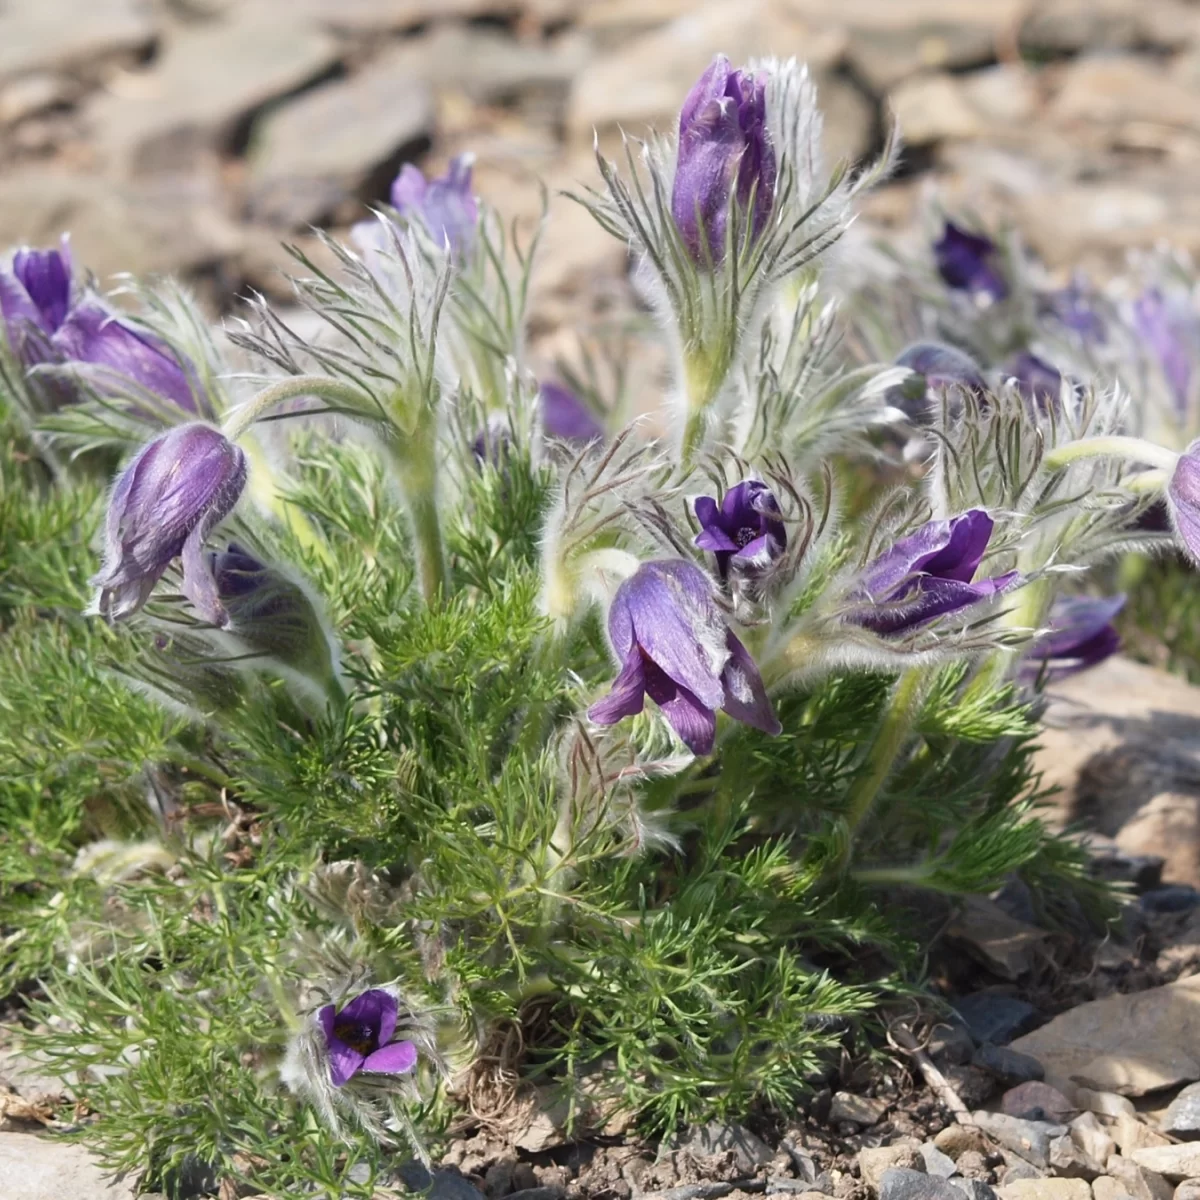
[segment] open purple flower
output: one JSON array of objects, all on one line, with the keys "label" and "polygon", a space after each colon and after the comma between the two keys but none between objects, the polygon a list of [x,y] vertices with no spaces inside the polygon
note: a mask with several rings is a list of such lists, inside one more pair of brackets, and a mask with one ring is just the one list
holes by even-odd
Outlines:
[{"label": "open purple flower", "polygon": [[930,391],[960,388],[982,395],[987,389],[981,370],[970,356],[954,347],[936,342],[917,342],[906,348],[895,360],[895,365],[909,368],[914,373],[901,383],[888,389],[886,396],[888,403],[900,409],[918,423],[928,423],[930,415],[928,401]]},{"label": "open purple flower", "polygon": [[405,219],[419,221],[435,241],[448,244],[452,251],[462,253],[468,252],[474,241],[479,215],[477,198],[471,193],[474,155],[464,154],[452,158],[445,176],[427,180],[419,168],[411,164],[404,164],[391,189],[391,203]]},{"label": "open purple flower", "polygon": [[317,1018],[323,1031],[329,1058],[331,1083],[339,1089],[359,1072],[377,1074],[407,1074],[415,1067],[418,1056],[416,1046],[410,1041],[392,1041],[397,1026],[398,1002],[392,994],[382,989],[371,989],[360,994],[339,1010],[331,1004],[320,1009]]},{"label": "open purple flower", "polygon": [[1182,416],[1186,411],[1191,387],[1193,367],[1193,353],[1200,344],[1200,320],[1190,305],[1175,298],[1168,298],[1158,288],[1149,288],[1134,302],[1133,311],[1135,329],[1156,360],[1166,380],[1177,411]]},{"label": "open purple flower", "polygon": [[702,527],[694,542],[700,548],[714,553],[721,578],[726,580],[731,566],[747,575],[760,573],[786,549],[787,537],[778,502],[767,486],[759,481],[746,480],[726,491],[719,508],[714,498],[705,496],[695,499],[695,511]]},{"label": "open purple flower", "polygon": [[1125,595],[1108,598],[1073,597],[1058,599],[1051,608],[1048,631],[1031,646],[1022,665],[1021,674],[1027,680],[1041,679],[1051,681],[1063,678],[1095,665],[1115,653],[1120,645],[1120,637],[1112,622],[1125,605]]},{"label": "open purple flower", "polygon": [[943,236],[933,246],[937,269],[943,280],[952,288],[992,302],[1003,300],[1008,294],[1008,284],[994,264],[998,247],[989,238],[971,233],[946,220]]},{"label": "open purple flower", "polygon": [[246,464],[243,452],[213,428],[198,423],[172,428],[143,447],[115,482],[108,506],[103,564],[92,582],[99,589],[97,610],[116,621],[142,608],[155,584],[176,557],[182,557],[183,592],[205,620],[220,627],[228,623],[228,615],[220,599],[210,565],[203,552],[204,541],[215,526],[234,508],[246,482]]},{"label": "open purple flower", "polygon": [[569,441],[586,443],[603,439],[604,430],[597,418],[585,404],[570,390],[554,382],[545,382],[540,385],[539,393],[543,430],[548,437]]},{"label": "open purple flower", "polygon": [[995,525],[986,511],[975,509],[948,520],[930,521],[868,565],[852,598],[855,603],[847,618],[854,623],[884,635],[908,632],[942,616],[954,613],[991,597],[1009,587],[1018,577],[1018,571],[974,581]]},{"label": "open purple flower", "polygon": [[745,70],[733,70],[726,56],[719,55],[689,92],[680,112],[678,155],[671,204],[673,218],[691,258],[699,265],[719,264],[725,255],[728,220],[732,196],[745,209],[751,238],[759,238],[769,219],[774,205],[777,163],[767,128],[765,82]]},{"label": "open purple flower", "polygon": [[1179,457],[1167,488],[1166,499],[1171,520],[1184,549],[1194,561],[1200,563],[1200,440],[1196,440]]},{"label": "open purple flower", "polygon": [[[76,294],[71,257],[65,239],[59,250],[18,249],[8,270],[0,270],[0,310],[10,347],[26,369],[46,364],[83,364],[99,369],[88,372],[89,381],[103,394],[114,395],[132,391],[145,391],[191,413],[197,412],[197,388],[191,374],[159,339],[133,328],[88,294]],[[73,399],[69,389],[52,385],[49,389],[61,403]]]},{"label": "open purple flower", "polygon": [[711,752],[715,736],[716,711],[719,707],[735,719],[776,736],[781,731],[757,667],[747,650],[726,624],[703,571],[691,563],[680,560],[646,562],[619,587],[610,610],[608,624],[611,643],[622,668],[607,696],[590,707],[588,716],[599,725],[610,725],[642,711],[647,694],[658,705],[681,740],[698,756]]}]

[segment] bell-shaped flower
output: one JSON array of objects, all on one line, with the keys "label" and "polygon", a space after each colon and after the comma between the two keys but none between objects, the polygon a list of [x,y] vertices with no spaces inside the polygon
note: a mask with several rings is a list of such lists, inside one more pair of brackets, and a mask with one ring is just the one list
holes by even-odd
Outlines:
[{"label": "bell-shaped flower", "polygon": [[1042,412],[1059,404],[1064,380],[1062,373],[1052,364],[1029,351],[1021,351],[1012,358],[1001,371],[1002,376],[1013,380],[1020,395]]},{"label": "bell-shaped flower", "polygon": [[969,232],[946,220],[943,235],[933,246],[937,270],[947,285],[954,289],[966,292],[978,299],[993,303],[1004,299],[1008,293],[1008,284],[995,265],[997,247],[989,238]]},{"label": "bell-shaped flower", "polygon": [[608,626],[611,644],[622,669],[607,696],[590,707],[588,716],[599,725],[611,725],[642,711],[647,694],[657,704],[680,739],[697,755],[709,754],[715,741],[716,709],[722,709],[737,720],[774,735],[781,731],[757,667],[748,651],[729,628],[714,599],[708,577],[694,564],[678,560],[646,562],[618,588],[609,613]]},{"label": "bell-shaped flower", "polygon": [[574,442],[587,443],[604,439],[604,429],[590,409],[570,390],[554,382],[545,382],[540,385],[539,396],[543,430],[547,437]]},{"label": "bell-shaped flower", "polygon": [[183,592],[206,621],[220,627],[229,621],[203,548],[210,531],[233,509],[247,480],[245,454],[216,429],[198,423],[174,427],[144,446],[119,476],[110,497],[106,522],[104,555],[101,569],[91,582],[99,589],[95,609],[114,621],[129,616],[143,606],[155,584],[177,556],[182,560]]},{"label": "bell-shaped flower", "polygon": [[927,423],[930,415],[928,404],[929,393],[958,387],[979,394],[986,392],[986,383],[979,367],[969,355],[954,347],[939,342],[917,342],[907,347],[894,361],[897,366],[907,367],[913,373],[905,380],[887,390],[886,401],[918,423]]},{"label": "bell-shaped flower", "polygon": [[1149,288],[1140,295],[1133,305],[1133,319],[1136,332],[1157,363],[1167,383],[1178,416],[1186,414],[1192,385],[1193,357],[1200,345],[1200,319],[1187,301],[1165,295],[1161,289]]},{"label": "bell-shaped flower", "polygon": [[[689,92],[680,112],[678,152],[671,201],[672,217],[690,257],[697,265],[720,264],[725,254],[731,206],[735,200],[749,225],[750,238],[757,238],[765,228],[774,207],[777,165],[767,126],[765,80],[743,69],[733,70],[726,56],[718,56]],[[734,228],[737,239],[745,236],[742,229]]]},{"label": "bell-shaped flower", "polygon": [[1193,442],[1179,458],[1171,475],[1166,494],[1167,507],[1174,527],[1185,551],[1194,561],[1200,563],[1200,439]]},{"label": "bell-shaped flower", "polygon": [[436,242],[448,245],[452,251],[460,254],[468,252],[474,243],[479,217],[478,201],[472,192],[473,154],[463,154],[452,159],[445,175],[434,179],[427,179],[418,167],[405,163],[393,184],[390,197],[393,206],[406,220],[419,222]]},{"label": "bell-shaped flower", "polygon": [[948,520],[931,521],[867,565],[853,594],[848,620],[883,635],[907,633],[939,617],[954,613],[990,598],[1012,585],[1018,578],[1018,571],[979,580],[975,579],[995,525],[986,511],[975,509]]},{"label": "bell-shaped flower", "polygon": [[713,497],[703,496],[695,500],[695,511],[702,528],[694,541],[698,548],[714,553],[720,578],[727,579],[731,568],[747,576],[761,574],[787,547],[786,531],[778,503],[770,489],[762,482],[748,479],[732,487],[724,495],[719,506]]},{"label": "bell-shaped flower", "polygon": [[[190,373],[160,340],[133,327],[90,295],[75,286],[72,260],[65,238],[60,250],[19,249],[7,270],[0,269],[0,311],[10,347],[23,367],[78,364],[90,367],[87,380],[104,395],[146,392],[190,413],[197,413],[196,385]],[[72,399],[69,388],[51,386],[61,403]]]},{"label": "bell-shaped flower", "polygon": [[341,1088],[357,1073],[400,1075],[410,1073],[417,1064],[418,1048],[410,1041],[393,1041],[397,1025],[399,1005],[396,997],[386,990],[375,988],[361,993],[339,1010],[332,1003],[318,1010],[317,1019],[323,1033],[329,1064],[330,1079],[334,1087]]},{"label": "bell-shaped flower", "polygon": [[1120,637],[1112,622],[1126,604],[1124,594],[1109,598],[1074,597],[1060,598],[1051,608],[1048,631],[1034,642],[1025,656],[1021,669],[1021,676],[1029,681],[1038,679],[1052,681],[1064,678],[1099,663],[1116,652],[1120,645]]}]

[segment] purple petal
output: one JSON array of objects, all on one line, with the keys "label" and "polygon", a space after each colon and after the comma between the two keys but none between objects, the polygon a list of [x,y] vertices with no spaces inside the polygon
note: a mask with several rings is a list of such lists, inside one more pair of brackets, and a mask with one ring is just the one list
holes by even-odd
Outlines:
[{"label": "purple petal", "polygon": [[181,553],[182,575],[182,591],[202,618],[212,626],[222,628],[229,623],[228,613],[221,602],[216,582],[208,559],[203,550],[204,542],[210,530],[208,522],[201,521],[185,539]]},{"label": "purple petal", "polygon": [[391,194],[392,205],[408,220],[419,220],[435,241],[447,243],[455,251],[465,251],[473,241],[479,217],[478,203],[471,190],[473,155],[461,155],[453,159],[445,176],[428,181],[419,169],[407,163],[393,184]]},{"label": "purple petal", "polygon": [[986,551],[995,524],[985,511],[976,508],[950,520],[949,540],[942,549],[927,557],[919,559],[914,565],[916,569],[932,576],[967,582],[972,579]]},{"label": "purple petal", "polygon": [[730,652],[730,659],[722,674],[725,693],[724,710],[733,718],[776,737],[783,729],[777,719],[756,664],[749,652],[731,630],[727,635],[727,646]]},{"label": "purple petal", "polygon": [[1136,329],[1157,359],[1169,386],[1178,412],[1184,414],[1190,393],[1194,351],[1200,346],[1200,322],[1189,303],[1168,300],[1159,289],[1149,289],[1140,296],[1134,305],[1134,321]]},{"label": "purple petal", "polygon": [[718,527],[711,527],[703,530],[694,540],[694,544],[699,548],[707,551],[719,553],[733,553],[739,550],[738,544],[722,529]]},{"label": "purple petal", "polygon": [[1057,601],[1052,608],[1049,622],[1051,629],[1030,648],[1021,672],[1026,681],[1041,678],[1048,681],[1056,681],[1094,665],[1115,653],[1120,645],[1120,636],[1111,623],[1124,606],[1126,598],[1120,595],[1112,598],[1073,597]]},{"label": "purple petal", "polygon": [[947,220],[942,237],[934,246],[935,259],[939,273],[950,287],[986,297],[993,301],[1003,300],[1008,293],[1007,283],[991,263],[997,247],[989,238],[970,233]]},{"label": "purple petal", "polygon": [[22,286],[40,315],[39,325],[47,334],[57,330],[65,318],[70,307],[72,284],[72,266],[65,239],[60,250],[36,250],[26,247],[18,250],[13,259],[12,272]]},{"label": "purple petal", "polygon": [[685,688],[680,687],[673,698],[659,705],[670,725],[682,742],[697,756],[704,756],[712,751],[715,738],[716,722],[715,712],[706,706]]},{"label": "purple petal", "polygon": [[323,1030],[327,1044],[334,1036],[334,1024],[336,1012],[335,1006],[331,1004],[323,1007],[317,1012],[317,1019]]},{"label": "purple petal", "polygon": [[1200,440],[1192,443],[1179,459],[1168,486],[1167,499],[1174,526],[1186,550],[1196,561],[1200,562]]},{"label": "purple petal", "polygon": [[342,1087],[362,1066],[365,1060],[365,1056],[333,1035],[328,1041],[331,1081],[335,1087]]},{"label": "purple petal", "polygon": [[411,1042],[401,1041],[386,1045],[368,1056],[363,1063],[361,1069],[365,1072],[389,1074],[406,1074],[416,1066],[418,1055],[416,1047]]},{"label": "purple petal", "polygon": [[582,401],[566,388],[554,383],[548,382],[541,384],[539,391],[543,428],[547,436],[564,440],[588,442],[602,439],[605,433],[599,422]]},{"label": "purple petal", "polygon": [[730,60],[724,54],[718,54],[713,61],[690,90],[681,107],[679,126],[679,131],[681,138],[688,133],[700,113],[711,103],[717,101],[726,94],[727,83],[732,70]]},{"label": "purple petal", "polygon": [[638,714],[643,710],[646,685],[643,656],[639,647],[634,643],[625,660],[622,670],[613,683],[608,695],[588,708],[588,716],[594,723],[604,726],[615,724],[624,718]]},{"label": "purple petal", "polygon": [[399,1003],[391,993],[383,989],[369,989],[356,997],[343,1007],[337,1014],[338,1022],[369,1026],[375,1041],[380,1042],[384,1040],[380,1035],[386,1014],[390,1016],[391,1029],[394,1033]]},{"label": "purple petal", "polygon": [[411,164],[404,164],[392,185],[390,197],[392,206],[403,215],[408,216],[418,214],[423,204],[428,186],[424,175],[419,168]]}]

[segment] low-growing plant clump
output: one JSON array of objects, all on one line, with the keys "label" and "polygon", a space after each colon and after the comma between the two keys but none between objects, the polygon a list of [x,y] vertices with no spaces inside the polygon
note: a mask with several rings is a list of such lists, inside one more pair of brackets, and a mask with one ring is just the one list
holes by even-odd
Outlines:
[{"label": "low-growing plant clump", "polygon": [[276,1196],[367,1195],[401,1155],[424,1155],[457,1113],[532,1095],[564,1103],[574,1130],[619,1107],[647,1129],[796,1106],[827,1059],[921,986],[920,895],[984,893],[1019,875],[1048,921],[1103,921],[1112,904],[1075,843],[1044,828],[1031,756],[1042,685],[1112,654],[1123,598],[1101,594],[1121,575],[1135,594],[1149,585],[1131,550],[1200,553],[1200,316],[1185,265],[1148,259],[1132,290],[1053,286],[1019,248],[944,221],[912,259],[846,234],[859,196],[891,168],[895,146],[861,171],[824,169],[815,88],[796,63],[716,60],[683,101],[677,136],[633,143],[578,200],[632,252],[637,285],[674,365],[666,396],[617,397],[624,346],[581,332],[583,369],[533,378],[522,338],[535,248],[473,195],[469,159],[432,180],[405,166],[386,207],[316,259],[294,250],[301,320],[256,298],[231,328],[212,328],[180,288],[126,281],[118,307],[62,248],[16,250],[0,273],[0,396],[7,449],[0,462],[0,992],[20,995],[27,1046],[68,1076],[102,1160],[170,1193],[192,1164]]}]

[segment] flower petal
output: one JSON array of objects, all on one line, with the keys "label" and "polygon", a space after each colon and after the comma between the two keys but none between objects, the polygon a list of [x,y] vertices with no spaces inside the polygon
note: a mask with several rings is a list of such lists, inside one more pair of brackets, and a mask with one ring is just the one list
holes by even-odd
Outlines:
[{"label": "flower petal", "polygon": [[342,1087],[361,1067],[365,1060],[365,1056],[335,1036],[331,1036],[328,1041],[331,1081],[335,1087]]},{"label": "flower petal", "polygon": [[348,1023],[370,1027],[373,1039],[377,1042],[383,1041],[380,1035],[385,1013],[390,1013],[392,1029],[394,1031],[398,1006],[396,998],[389,992],[383,989],[373,988],[362,992],[342,1008],[337,1015],[339,1023]]},{"label": "flower petal", "polygon": [[726,637],[731,657],[722,674],[725,691],[724,711],[737,720],[774,736],[778,735],[782,729],[766,691],[760,672],[752,656],[731,630]]},{"label": "flower petal", "polygon": [[715,739],[716,719],[715,712],[704,704],[685,688],[678,688],[674,697],[659,705],[668,722],[684,744],[698,757],[711,753]]},{"label": "flower petal", "polygon": [[588,718],[598,725],[612,725],[627,717],[640,713],[644,707],[645,681],[642,652],[635,643],[626,657],[622,670],[613,683],[608,695],[588,708]]},{"label": "flower petal", "polygon": [[399,1041],[384,1046],[367,1057],[361,1068],[364,1072],[392,1074],[406,1074],[415,1067],[418,1057],[417,1049],[413,1043],[405,1041]]},{"label": "flower petal", "polygon": [[1167,494],[1169,509],[1175,527],[1185,549],[1196,561],[1200,562],[1200,440],[1192,443],[1179,459],[1169,484]]}]

